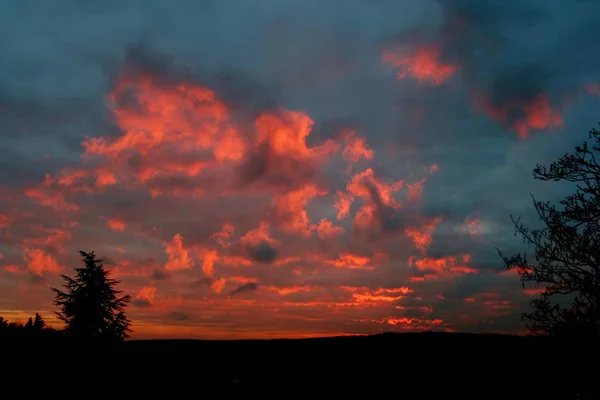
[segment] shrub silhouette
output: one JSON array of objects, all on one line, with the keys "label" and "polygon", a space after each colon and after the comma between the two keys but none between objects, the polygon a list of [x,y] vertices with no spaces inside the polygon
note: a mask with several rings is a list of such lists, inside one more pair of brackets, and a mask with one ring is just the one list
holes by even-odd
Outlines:
[{"label": "shrub silhouette", "polygon": [[499,251],[507,269],[518,271],[524,288],[526,282],[546,285],[540,297],[530,302],[534,311],[524,313],[523,317],[532,333],[559,336],[600,336],[600,183],[600,164],[598,160],[600,149],[600,131],[592,129],[589,136],[597,142],[590,148],[586,142],[575,148],[575,153],[565,155],[548,167],[539,165],[534,170],[534,178],[544,181],[567,181],[575,184],[575,191],[560,202],[560,209],[548,202],[538,201],[532,195],[534,207],[545,227],[538,229],[529,229],[511,217],[518,235],[535,250],[535,263],[529,263],[526,254],[517,254],[507,258]]},{"label": "shrub silhouette", "polygon": [[76,278],[61,275],[66,282],[63,286],[67,291],[62,291],[55,288],[50,288],[55,294],[54,304],[62,310],[56,313],[59,319],[65,322],[64,333],[70,338],[80,340],[123,340],[129,337],[130,327],[130,321],[126,318],[124,310],[132,298],[128,295],[119,296],[122,292],[114,288],[120,282],[108,277],[109,272],[104,269],[102,260],[96,259],[94,252],[88,253],[80,251],[85,267],[76,269]]}]

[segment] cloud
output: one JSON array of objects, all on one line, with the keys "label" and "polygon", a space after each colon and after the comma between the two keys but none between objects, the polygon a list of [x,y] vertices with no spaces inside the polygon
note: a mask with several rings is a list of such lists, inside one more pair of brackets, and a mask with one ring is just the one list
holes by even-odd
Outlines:
[{"label": "cloud", "polygon": [[182,235],[176,233],[173,237],[172,242],[166,245],[166,251],[168,255],[168,260],[165,266],[165,270],[171,270],[188,269],[192,267],[194,263],[187,249],[184,248]]},{"label": "cloud", "polygon": [[25,248],[23,252],[23,258],[27,266],[30,271],[37,275],[42,275],[45,273],[59,273],[61,269],[56,260],[55,257],[47,253],[40,249],[31,249]]},{"label": "cloud", "polygon": [[273,263],[277,257],[277,250],[268,243],[263,241],[255,245],[249,245],[247,249],[251,259],[263,263]]},{"label": "cloud", "polygon": [[510,226],[509,214],[522,215],[526,223],[537,224],[528,193],[553,201],[564,195],[569,186],[534,181],[529,173],[536,163],[549,163],[583,140],[597,121],[597,3],[589,1],[519,1],[428,0],[419,2],[347,0],[341,9],[338,4],[299,0],[239,1],[234,8],[219,1],[183,1],[175,8],[160,0],[81,4],[51,10],[42,0],[26,5],[14,1],[0,17],[0,133],[0,298],[7,309],[40,311],[52,309],[47,287],[60,285],[60,276],[80,264],[78,249],[96,250],[124,291],[135,297],[129,314],[134,322],[134,337],[288,337],[421,330],[521,332],[519,314],[536,289],[519,287],[518,277],[504,273],[495,246],[509,252],[523,249]]},{"label": "cloud", "polygon": [[253,282],[249,282],[238,287],[231,291],[230,296],[233,296],[237,294],[253,291],[258,289],[258,284]]},{"label": "cloud", "polygon": [[174,311],[168,314],[169,319],[170,319],[177,322],[181,322],[186,321],[190,319],[190,316],[185,313]]},{"label": "cloud", "polygon": [[152,280],[163,280],[168,278],[170,276],[164,271],[158,270],[154,270],[156,271],[153,271],[151,276],[152,278]]},{"label": "cloud", "polygon": [[140,307],[151,307],[154,303],[154,298],[157,291],[157,288],[149,286],[144,286],[146,287],[141,288],[135,298],[133,302],[134,305]]},{"label": "cloud", "polygon": [[246,251],[251,260],[269,264],[274,262],[278,256],[278,252],[275,247],[277,242],[268,234],[269,225],[263,222],[257,229],[249,231],[241,240],[245,245]]}]

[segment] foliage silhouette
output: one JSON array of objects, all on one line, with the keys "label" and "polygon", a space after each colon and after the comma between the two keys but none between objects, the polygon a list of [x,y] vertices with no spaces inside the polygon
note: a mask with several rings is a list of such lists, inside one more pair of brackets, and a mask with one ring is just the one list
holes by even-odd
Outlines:
[{"label": "foliage silhouette", "polygon": [[47,326],[40,314],[36,313],[34,318],[29,317],[28,322],[24,324],[17,322],[9,322],[2,317],[0,317],[0,338],[7,339],[5,338],[14,339],[45,339],[58,337],[58,332]]},{"label": "foliage silhouette", "polygon": [[524,226],[519,219],[511,218],[515,226],[515,235],[520,235],[527,244],[535,249],[535,263],[530,263],[525,253],[506,257],[498,250],[508,270],[517,270],[524,288],[526,282],[533,282],[536,286],[546,284],[540,296],[531,302],[533,312],[525,312],[522,316],[532,334],[587,337],[600,335],[600,228],[600,166],[598,159],[600,148],[600,132],[593,128],[588,136],[596,142],[591,147],[585,142],[571,154],[566,154],[548,167],[538,164],[534,170],[534,178],[544,181],[564,181],[574,183],[576,188],[574,193],[561,200],[559,208],[547,201],[539,201],[532,195],[534,207],[544,227],[540,229],[531,229]]},{"label": "foliage silhouette", "polygon": [[67,291],[62,291],[55,288],[50,288],[55,294],[54,304],[60,308],[61,312],[55,312],[59,319],[66,323],[64,332],[68,337],[79,340],[113,340],[120,341],[129,337],[130,327],[130,322],[125,315],[125,308],[132,298],[128,295],[119,296],[122,292],[114,288],[120,282],[108,277],[109,272],[105,270],[101,260],[97,259],[94,252],[88,253],[80,251],[85,267],[75,269],[77,275],[74,279],[64,275],[61,276],[66,282],[63,286]]}]

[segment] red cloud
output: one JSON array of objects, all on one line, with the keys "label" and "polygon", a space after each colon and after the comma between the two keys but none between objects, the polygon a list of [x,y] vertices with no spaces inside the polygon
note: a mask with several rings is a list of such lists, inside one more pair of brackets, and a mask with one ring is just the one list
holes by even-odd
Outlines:
[{"label": "red cloud", "polygon": [[558,128],[563,128],[563,120],[561,112],[551,106],[548,96],[543,93],[531,99],[525,100],[516,98],[505,101],[499,104],[495,104],[488,99],[485,95],[479,95],[475,97],[475,104],[493,119],[510,128],[517,132],[518,136],[522,139],[526,139],[532,130],[540,130]]},{"label": "red cloud", "polygon": [[183,239],[181,235],[178,233],[174,235],[174,236],[171,242],[165,245],[168,256],[168,260],[165,266],[165,270],[179,270],[192,268],[191,267],[195,264],[191,257],[189,250],[184,247]]},{"label": "red cloud", "polygon": [[43,275],[44,273],[57,274],[61,272],[61,268],[53,255],[47,253],[41,249],[31,249],[25,248],[23,252],[23,259],[25,262],[28,269],[35,274],[39,275]]},{"label": "red cloud", "polygon": [[400,69],[397,75],[398,79],[402,79],[407,76],[411,76],[415,78],[420,82],[435,85],[439,85],[443,83],[453,76],[458,69],[457,66],[444,63],[440,61],[440,46],[426,46],[407,52],[402,52],[398,50],[391,50],[385,51],[382,55],[382,61]]}]

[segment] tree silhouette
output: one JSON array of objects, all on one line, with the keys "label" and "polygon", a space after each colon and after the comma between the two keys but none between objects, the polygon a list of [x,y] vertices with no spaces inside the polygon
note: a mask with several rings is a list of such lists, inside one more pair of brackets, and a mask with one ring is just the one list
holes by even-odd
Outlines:
[{"label": "tree silhouette", "polygon": [[7,329],[8,329],[9,324],[7,320],[6,320],[2,317],[0,317],[0,332],[2,332]]},{"label": "tree silhouette", "polygon": [[34,332],[42,332],[45,328],[46,330],[46,324],[42,316],[38,313],[36,313],[34,317],[35,318],[29,317],[27,322],[24,327],[27,330]]},{"label": "tree silhouette", "polygon": [[22,332],[22,336],[39,338],[45,335],[52,330],[48,327],[47,327],[45,322],[42,316],[37,312],[34,317],[29,317],[27,323],[21,327]]},{"label": "tree silhouette", "polygon": [[42,331],[43,330],[47,327],[45,322],[42,316],[38,313],[36,313],[34,318],[32,326],[34,330],[38,331]]},{"label": "tree silhouette", "polygon": [[507,269],[518,271],[524,288],[526,282],[532,282],[537,286],[544,284],[542,295],[531,302],[532,312],[523,313],[523,317],[532,333],[558,336],[571,335],[600,335],[600,232],[599,228],[600,218],[600,165],[597,160],[600,149],[600,131],[592,129],[589,137],[596,142],[590,148],[586,142],[576,147],[574,153],[564,155],[548,167],[538,164],[534,170],[534,178],[544,181],[567,181],[575,184],[575,192],[560,201],[558,207],[546,201],[537,201],[532,194],[535,209],[544,227],[540,229],[529,229],[511,216],[515,229],[515,235],[520,235],[526,243],[535,248],[535,263],[529,263],[526,254],[517,254],[507,258],[499,251]]},{"label": "tree silhouette", "polygon": [[130,295],[119,296],[122,292],[114,288],[120,282],[108,277],[109,272],[104,269],[102,260],[96,259],[94,252],[88,253],[80,251],[85,267],[75,269],[77,275],[74,279],[64,275],[61,275],[66,282],[63,286],[66,292],[52,287],[52,291],[56,293],[54,304],[62,309],[55,314],[66,324],[64,332],[70,337],[84,340],[97,339],[122,340],[129,337],[130,328],[130,321],[126,318],[124,310],[131,299]]}]

